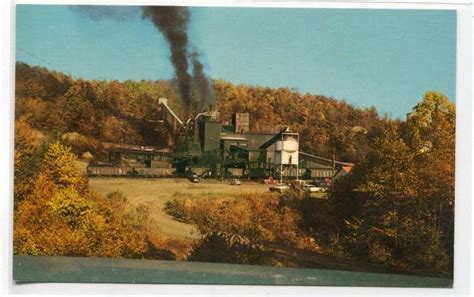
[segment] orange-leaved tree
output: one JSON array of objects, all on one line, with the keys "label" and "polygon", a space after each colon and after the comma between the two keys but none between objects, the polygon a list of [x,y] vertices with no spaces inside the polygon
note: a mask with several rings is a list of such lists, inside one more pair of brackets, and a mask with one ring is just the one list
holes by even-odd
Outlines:
[{"label": "orange-leaved tree", "polygon": [[[58,142],[50,144],[43,160],[41,168],[34,181],[31,185],[31,191],[29,195],[19,202],[14,217],[14,253],[19,254],[42,255],[90,256],[140,258],[149,257],[149,251],[152,247],[150,242],[147,238],[149,232],[146,227],[150,220],[146,206],[140,206],[134,207],[128,204],[126,199],[121,193],[112,193],[104,198],[88,190],[87,177],[82,176],[76,165],[76,158],[70,148]],[[159,257],[154,252],[153,257]]]},{"label": "orange-leaved tree", "polygon": [[355,168],[352,174],[338,182],[334,188],[329,200],[340,227],[338,231],[347,252],[355,259],[376,262],[391,266],[406,272],[446,276],[452,274],[454,217],[455,130],[455,106],[443,95],[436,92],[428,92],[405,121],[400,123],[394,122],[389,124],[371,144],[371,150],[364,161]]}]

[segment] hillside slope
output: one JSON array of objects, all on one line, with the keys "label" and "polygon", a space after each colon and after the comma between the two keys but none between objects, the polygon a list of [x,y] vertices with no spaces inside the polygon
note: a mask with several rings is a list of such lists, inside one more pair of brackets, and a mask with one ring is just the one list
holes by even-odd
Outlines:
[{"label": "hillside slope", "polygon": [[[167,131],[158,121],[159,117],[157,113],[158,98],[167,97],[172,108],[182,116],[182,111],[176,89],[173,81],[101,81],[76,78],[40,67],[35,67],[19,62],[16,66],[16,120],[24,120],[33,128],[51,139],[60,138],[66,133],[77,133],[81,136],[79,141],[72,143],[77,154],[89,151],[99,159],[105,156],[104,142],[144,145],[166,146]],[[374,108],[362,109],[353,107],[349,103],[320,95],[302,94],[286,88],[270,88],[240,84],[236,85],[222,80],[215,80],[214,85],[217,101],[217,107],[224,122],[229,121],[233,112],[249,112],[251,116],[251,131],[274,131],[283,125],[289,125],[294,130],[301,133],[301,150],[331,158],[334,152],[339,160],[354,162],[362,158],[367,152],[369,139],[374,135],[382,122]]]}]

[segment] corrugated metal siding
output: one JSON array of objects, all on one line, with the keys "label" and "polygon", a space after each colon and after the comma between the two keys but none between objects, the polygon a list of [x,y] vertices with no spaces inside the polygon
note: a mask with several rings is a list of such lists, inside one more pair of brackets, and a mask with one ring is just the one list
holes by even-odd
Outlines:
[{"label": "corrugated metal siding", "polygon": [[334,173],[334,171],[332,170],[328,170],[314,169],[310,169],[311,173],[311,177],[314,178],[318,178],[333,177]]}]

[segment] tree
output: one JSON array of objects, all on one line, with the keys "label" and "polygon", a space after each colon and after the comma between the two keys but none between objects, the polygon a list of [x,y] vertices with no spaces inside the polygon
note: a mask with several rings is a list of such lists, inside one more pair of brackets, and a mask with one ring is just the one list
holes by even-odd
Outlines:
[{"label": "tree", "polygon": [[121,193],[113,192],[106,198],[89,191],[87,180],[79,171],[75,165],[76,159],[70,148],[58,142],[50,144],[44,156],[40,169],[31,180],[31,190],[17,205],[14,216],[14,254],[116,257],[139,258],[149,257],[154,259],[162,257],[168,259],[174,258],[169,252],[157,248],[148,239],[150,221],[149,210],[145,205],[130,206],[125,198]]},{"label": "tree", "polygon": [[364,162],[358,165],[351,175],[336,184],[331,194],[329,201],[341,227],[338,231],[343,237],[343,245],[352,258],[382,263],[409,272],[439,275],[452,275],[454,204],[454,166],[455,108],[444,95],[429,91],[420,103],[415,107],[405,123],[391,122],[371,143],[371,149]]},{"label": "tree", "polygon": [[[157,99],[161,97],[168,97],[170,107],[183,118],[183,107],[177,95],[175,81],[102,81],[74,79],[66,75],[38,67],[32,67],[18,62],[16,81],[16,118],[24,117],[31,127],[54,139],[60,138],[64,133],[78,133],[90,140],[89,145],[73,145],[74,152],[87,151],[94,152],[98,160],[105,161],[107,155],[98,148],[97,142],[113,141],[143,145],[166,146],[169,132],[163,125],[158,124]],[[218,108],[223,122],[230,121],[231,114],[235,112],[251,112],[250,127],[251,131],[274,133],[283,125],[290,125],[292,130],[306,135],[301,140],[301,149],[330,159],[336,146],[338,160],[354,162],[367,153],[367,139],[369,134],[351,132],[354,127],[369,133],[381,123],[375,110],[357,109],[345,102],[319,95],[303,94],[288,88],[273,88],[243,84],[237,85],[221,80],[214,80],[213,84]],[[115,135],[115,126],[119,129]]]},{"label": "tree", "polygon": [[83,176],[82,177],[76,163],[77,159],[70,148],[57,141],[49,146],[44,158],[42,169],[43,174],[50,178],[58,187],[65,188],[69,186],[82,189],[84,188],[83,182],[86,182]]},{"label": "tree", "polygon": [[411,149],[416,152],[416,159],[420,166],[421,173],[424,177],[422,180],[424,186],[420,188],[421,194],[434,197],[441,195],[442,199],[453,202],[454,194],[455,150],[455,105],[449,102],[447,97],[439,93],[433,92],[427,92],[422,102],[418,104],[408,118],[406,123],[403,127],[406,140]]},{"label": "tree", "polygon": [[15,122],[15,140],[14,163],[14,200],[15,206],[27,196],[31,191],[31,184],[35,176],[40,169],[42,156],[44,154],[43,147],[43,143],[45,139],[44,135],[38,131],[31,128],[31,127],[25,119],[20,119]]}]

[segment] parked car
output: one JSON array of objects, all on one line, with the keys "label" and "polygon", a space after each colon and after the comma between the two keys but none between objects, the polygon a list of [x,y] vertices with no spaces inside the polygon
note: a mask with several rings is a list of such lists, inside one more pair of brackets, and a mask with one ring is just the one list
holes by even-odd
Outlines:
[{"label": "parked car", "polygon": [[304,186],[303,189],[305,192],[309,193],[324,192],[324,188],[322,187],[317,186],[312,184],[308,184]]},{"label": "parked car", "polygon": [[314,180],[312,184],[316,185],[317,186],[325,189],[329,188],[331,184],[330,181],[318,180]]},{"label": "parked car", "polygon": [[270,187],[269,190],[272,192],[281,192],[279,193],[290,190],[290,187],[288,185],[284,184],[277,184],[275,185]]},{"label": "parked car", "polygon": [[230,181],[230,185],[235,185],[239,186],[241,185],[241,181],[238,179],[233,179]]},{"label": "parked car", "polygon": [[200,179],[198,175],[194,174],[190,175],[189,174],[188,178],[191,182],[195,183],[199,183],[200,181]]}]

